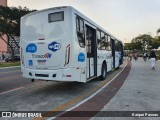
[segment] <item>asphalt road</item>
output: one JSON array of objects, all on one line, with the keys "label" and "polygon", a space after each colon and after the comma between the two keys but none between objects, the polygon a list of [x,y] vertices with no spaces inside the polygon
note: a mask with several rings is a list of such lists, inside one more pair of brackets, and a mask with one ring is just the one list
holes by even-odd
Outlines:
[{"label": "asphalt road", "polygon": [[23,86],[31,84],[31,83],[32,82],[27,79],[22,78],[20,70],[20,66],[19,68],[12,68],[4,69],[0,69],[0,94],[5,93],[3,92],[8,92],[8,91],[16,89]]},{"label": "asphalt road", "polygon": [[21,77],[20,68],[4,69],[0,69],[0,111],[54,111],[52,110],[62,111],[67,109],[81,101],[92,94],[96,91],[115,76],[123,67],[119,69],[108,73],[107,79],[105,81],[101,81],[97,79],[90,81],[86,83],[70,82],[52,82],[40,81],[36,80],[36,82],[32,83],[29,79],[25,79]]}]

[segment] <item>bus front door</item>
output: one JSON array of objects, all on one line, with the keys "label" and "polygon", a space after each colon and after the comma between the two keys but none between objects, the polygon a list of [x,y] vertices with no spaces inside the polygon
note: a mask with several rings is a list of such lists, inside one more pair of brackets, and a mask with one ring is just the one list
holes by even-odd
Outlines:
[{"label": "bus front door", "polygon": [[91,27],[87,25],[86,26],[86,30],[85,28],[86,32],[86,42],[87,48],[86,46],[87,52],[87,79],[90,79],[96,76],[97,76],[97,53],[96,38],[96,30]]}]

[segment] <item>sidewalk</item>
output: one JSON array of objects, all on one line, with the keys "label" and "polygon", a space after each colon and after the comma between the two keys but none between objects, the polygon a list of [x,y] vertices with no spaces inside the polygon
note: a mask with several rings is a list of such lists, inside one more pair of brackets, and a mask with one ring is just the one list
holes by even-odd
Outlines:
[{"label": "sidewalk", "polygon": [[[108,104],[104,106],[104,108],[100,111],[160,111],[160,61],[157,61],[156,64],[156,70],[152,70],[150,66],[149,61],[145,62],[141,59],[143,58],[140,58],[136,61],[132,60],[131,63],[132,63],[131,68],[129,75],[124,83],[117,93],[111,100]],[[136,119],[145,120],[158,120],[160,119],[160,115],[159,117],[145,117],[141,118],[137,117],[136,118],[132,118],[126,117],[128,118],[120,117],[122,118],[110,117],[94,117],[90,120],[138,120]]]},{"label": "sidewalk", "polygon": [[[145,62],[144,62],[142,58],[140,58],[136,61],[132,60],[131,62],[129,61],[121,72],[113,79],[104,86],[98,91],[94,94],[77,105],[72,108],[67,110],[69,112],[65,112],[54,120],[89,120],[87,119],[96,120],[160,120],[160,61],[157,61],[156,70],[152,70],[150,66],[149,61]],[[159,117],[138,117],[142,114],[146,113],[157,116]],[[120,117],[115,117],[115,116],[119,116]]]}]

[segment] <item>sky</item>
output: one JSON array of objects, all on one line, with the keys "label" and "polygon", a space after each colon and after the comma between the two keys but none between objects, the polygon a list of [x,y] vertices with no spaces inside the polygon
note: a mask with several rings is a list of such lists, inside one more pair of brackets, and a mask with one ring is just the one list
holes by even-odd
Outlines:
[{"label": "sky", "polygon": [[160,0],[8,0],[8,6],[11,7],[16,7],[20,6],[29,8],[30,9],[35,9],[39,10],[53,7],[62,6],[71,6],[75,8],[79,11],[84,14],[99,25],[117,38],[121,40],[125,43],[127,42],[131,42],[131,40],[141,34],[149,34],[153,36],[153,37],[157,35],[156,32],[159,27],[160,29]]}]

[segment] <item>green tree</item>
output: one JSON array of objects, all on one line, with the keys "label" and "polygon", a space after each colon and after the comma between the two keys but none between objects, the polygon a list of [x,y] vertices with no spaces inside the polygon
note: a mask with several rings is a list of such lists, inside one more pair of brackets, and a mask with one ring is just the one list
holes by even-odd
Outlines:
[{"label": "green tree", "polygon": [[[6,7],[0,6],[0,36],[1,40],[2,40],[10,47],[12,54],[12,58],[14,58],[14,51],[15,47],[13,46],[12,45],[9,41],[9,37],[11,37],[15,44],[18,49],[19,47],[19,46],[16,41],[15,38],[15,36],[20,36],[20,18],[24,15],[29,13],[33,11],[34,10],[30,11],[28,8],[24,7],[25,8],[20,7],[16,8],[17,7]],[[2,37],[7,34],[8,40],[6,40]]]},{"label": "green tree", "polygon": [[160,33],[160,27],[157,31],[157,34]]},{"label": "green tree", "polygon": [[142,40],[137,37],[133,39],[132,40],[131,42],[133,49],[140,50],[142,50],[143,49],[142,44],[143,46],[142,41]]},{"label": "green tree", "polygon": [[159,36],[155,36],[157,37],[153,38],[152,43],[152,49],[158,49],[159,46],[160,48],[160,37]]},{"label": "green tree", "polygon": [[160,32],[160,27],[157,31],[157,36],[156,35],[152,42],[152,49],[158,49],[156,48],[160,47],[160,36],[158,36],[158,35]]},{"label": "green tree", "polygon": [[132,40],[131,43],[133,44],[133,48],[139,50],[143,50],[144,51],[146,49],[150,48],[150,47],[152,44],[152,39],[153,39],[151,35],[145,34],[141,35],[140,35]]},{"label": "green tree", "polygon": [[124,43],[124,50],[132,50],[133,46],[132,43]]}]

